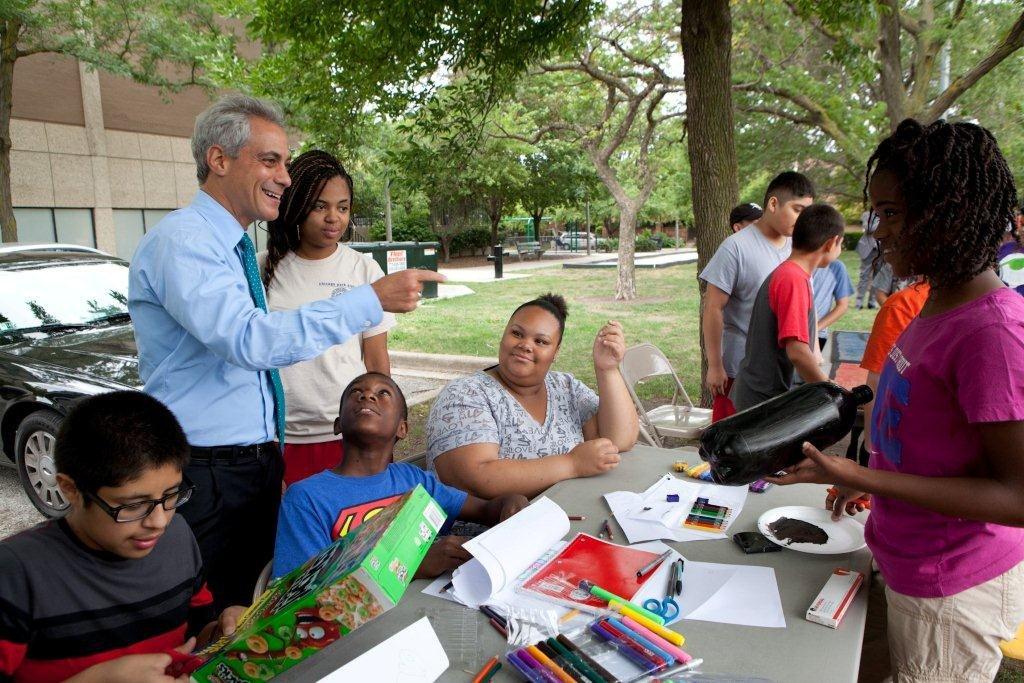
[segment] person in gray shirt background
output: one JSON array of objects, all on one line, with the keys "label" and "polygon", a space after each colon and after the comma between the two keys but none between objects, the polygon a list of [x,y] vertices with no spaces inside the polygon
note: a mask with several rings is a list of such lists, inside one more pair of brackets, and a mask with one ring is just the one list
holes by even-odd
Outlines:
[{"label": "person in gray shirt background", "polygon": [[764,279],[790,255],[792,235],[799,212],[812,203],[815,195],[813,183],[805,175],[788,170],[776,176],[769,184],[765,194],[763,214],[758,220],[725,239],[699,276],[707,285],[702,321],[703,334],[708,361],[706,384],[714,399],[712,421],[726,417],[736,411],[728,396],[745,352],[746,338],[753,302]]}]

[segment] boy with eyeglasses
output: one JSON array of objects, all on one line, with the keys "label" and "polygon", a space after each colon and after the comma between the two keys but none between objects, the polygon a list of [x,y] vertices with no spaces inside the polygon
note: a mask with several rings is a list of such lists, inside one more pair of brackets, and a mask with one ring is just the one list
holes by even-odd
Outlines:
[{"label": "boy with eyeglasses", "polygon": [[85,398],[69,413],[58,434],[55,449],[58,484],[71,505],[65,518],[49,521],[0,542],[0,681],[171,681],[165,673],[174,652],[186,654],[196,646],[197,638],[205,642],[219,633],[232,633],[243,607],[228,607],[213,624],[212,597],[204,585],[202,560],[192,532],[175,510],[188,501],[194,487],[181,475],[191,452],[183,432],[172,413],[156,399],[139,392],[121,391]]}]

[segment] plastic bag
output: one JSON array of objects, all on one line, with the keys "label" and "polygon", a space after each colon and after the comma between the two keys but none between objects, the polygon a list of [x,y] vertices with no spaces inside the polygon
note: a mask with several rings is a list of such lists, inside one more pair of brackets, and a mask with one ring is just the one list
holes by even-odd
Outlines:
[{"label": "plastic bag", "polygon": [[507,618],[508,643],[510,647],[525,647],[536,642],[557,636],[559,632],[558,623],[558,611],[552,610],[521,609],[509,606]]}]

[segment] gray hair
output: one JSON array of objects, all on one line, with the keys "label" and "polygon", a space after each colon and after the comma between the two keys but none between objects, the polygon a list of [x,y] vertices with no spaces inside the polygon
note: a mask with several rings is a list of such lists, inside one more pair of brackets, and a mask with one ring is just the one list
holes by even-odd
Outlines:
[{"label": "gray hair", "polygon": [[205,157],[207,152],[214,145],[221,147],[229,158],[237,158],[241,149],[247,142],[251,134],[250,117],[256,117],[284,127],[284,118],[280,107],[271,101],[259,99],[242,94],[230,94],[222,97],[197,117],[191,143],[193,156],[195,160],[197,177],[200,184],[204,183],[211,171]]}]

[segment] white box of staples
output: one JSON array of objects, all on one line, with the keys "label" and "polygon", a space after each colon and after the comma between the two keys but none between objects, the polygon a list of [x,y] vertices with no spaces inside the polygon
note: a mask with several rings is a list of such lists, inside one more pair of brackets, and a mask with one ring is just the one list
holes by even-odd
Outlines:
[{"label": "white box of staples", "polygon": [[857,592],[864,581],[864,574],[857,571],[840,568],[836,568],[807,611],[806,616],[807,620],[827,626],[833,629],[837,628]]}]

